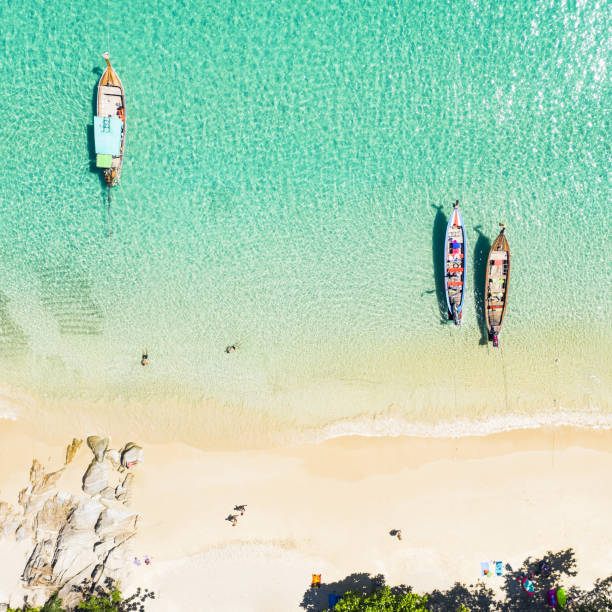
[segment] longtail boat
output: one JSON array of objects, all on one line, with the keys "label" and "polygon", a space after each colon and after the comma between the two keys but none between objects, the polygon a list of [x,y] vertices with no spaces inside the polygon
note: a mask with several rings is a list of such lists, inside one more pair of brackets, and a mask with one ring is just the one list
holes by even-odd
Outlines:
[{"label": "longtail boat", "polygon": [[107,66],[99,81],[97,96],[97,114],[94,118],[94,133],[96,157],[96,167],[103,169],[105,180],[109,186],[114,186],[119,182],[123,160],[126,130],[126,112],[124,88],[109,60],[109,53],[105,52],[103,56]]},{"label": "longtail boat", "polygon": [[501,330],[509,298],[509,281],[511,260],[510,255],[510,248],[505,233],[505,225],[501,224],[502,228],[492,245],[488,256],[485,287],[485,319],[489,334],[489,339],[493,341],[493,346],[498,347],[498,336]]},{"label": "longtail boat", "polygon": [[464,223],[458,207],[460,202],[456,201],[453,206],[453,211],[448,222],[445,236],[444,279],[445,292],[448,314],[448,318],[453,320],[456,326],[461,324],[466,285],[466,235]]}]

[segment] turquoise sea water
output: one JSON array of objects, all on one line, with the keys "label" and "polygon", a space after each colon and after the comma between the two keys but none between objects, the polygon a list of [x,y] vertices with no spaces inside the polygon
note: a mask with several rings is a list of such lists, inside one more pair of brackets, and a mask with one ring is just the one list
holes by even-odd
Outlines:
[{"label": "turquoise sea water", "polygon": [[[250,444],[352,433],[463,432],[555,421],[611,425],[610,230],[610,7],[598,2],[303,2],[125,2],[9,3],[1,2],[3,74],[0,204],[0,364],[6,414],[28,419],[49,431],[65,422],[111,429],[117,424],[203,444]],[[106,191],[92,165],[92,101],[107,49],[126,90],[128,131],[121,186],[112,191],[112,236],[106,237]],[[462,329],[440,324],[439,257],[445,224],[453,200],[459,198],[468,233],[468,293]],[[483,258],[504,221],[513,256],[509,307],[498,352],[484,342],[479,310],[482,300]],[[150,367],[139,366],[141,348],[149,348]],[[223,352],[231,342],[241,346],[233,356]]]}]

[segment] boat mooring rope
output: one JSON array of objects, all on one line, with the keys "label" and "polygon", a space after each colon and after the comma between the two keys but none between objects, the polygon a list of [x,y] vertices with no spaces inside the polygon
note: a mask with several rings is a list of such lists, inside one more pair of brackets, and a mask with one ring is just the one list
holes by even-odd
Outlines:
[{"label": "boat mooring rope", "polygon": [[[454,417],[457,418],[457,386],[456,377],[452,377],[453,381],[454,401],[454,406],[455,412]],[[457,354],[457,344],[456,333],[452,333],[458,331],[449,326],[450,335],[453,337],[453,345],[454,353]],[[454,323],[453,326],[454,328]]]},{"label": "boat mooring rope", "polygon": [[111,187],[110,184],[107,188],[107,217],[108,231],[107,236],[110,237],[112,236],[111,221]]},{"label": "boat mooring rope", "polygon": [[107,0],[107,50],[110,54],[110,0]]},{"label": "boat mooring rope", "polygon": [[504,382],[505,399],[505,403],[506,413],[508,412],[508,391],[507,376],[505,364],[505,361],[503,357],[503,350],[501,346],[499,348],[500,353],[500,357],[502,365],[502,370]]}]

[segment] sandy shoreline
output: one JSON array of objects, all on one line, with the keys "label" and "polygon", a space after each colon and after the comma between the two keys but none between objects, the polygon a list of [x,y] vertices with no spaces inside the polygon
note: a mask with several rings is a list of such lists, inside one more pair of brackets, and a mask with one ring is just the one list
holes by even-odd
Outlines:
[{"label": "sandy shoreline", "polygon": [[[182,610],[200,600],[214,610],[298,610],[314,572],[323,574],[323,582],[339,581],[356,572],[383,573],[390,584],[409,583],[418,591],[447,588],[456,581],[474,583],[479,577],[479,562],[498,559],[517,567],[526,557],[574,547],[579,565],[575,584],[586,586],[611,572],[612,552],[607,520],[612,513],[612,492],[604,485],[612,468],[612,432],[569,428],[543,428],[467,438],[338,438],[319,444],[265,451],[209,452],[175,443],[149,444],[144,439],[145,463],[137,467],[132,509],[142,515],[133,549],[137,556],[151,555],[153,564],[128,567],[124,588],[126,593],[138,586],[154,589],[159,599],[146,605],[149,610]],[[55,448],[32,438],[20,422],[0,422],[0,499],[15,503],[18,490],[24,487],[33,456],[51,469],[59,467],[73,432]],[[225,519],[237,503],[249,504],[235,529]],[[0,583],[5,585],[11,569],[6,560],[0,566]],[[90,460],[82,449],[74,464],[80,468]],[[402,542],[388,535],[394,527],[402,529]],[[66,475],[68,489],[78,487],[78,479]],[[487,581],[494,588],[502,580],[494,577]]]}]

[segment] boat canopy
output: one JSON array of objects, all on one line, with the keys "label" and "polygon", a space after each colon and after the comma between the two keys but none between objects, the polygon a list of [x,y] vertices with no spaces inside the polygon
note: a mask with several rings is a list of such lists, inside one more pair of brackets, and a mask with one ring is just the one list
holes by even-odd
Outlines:
[{"label": "boat canopy", "polygon": [[120,152],[122,131],[123,123],[121,119],[117,117],[106,117],[94,116],[94,130],[95,150],[96,154],[119,156]]}]

